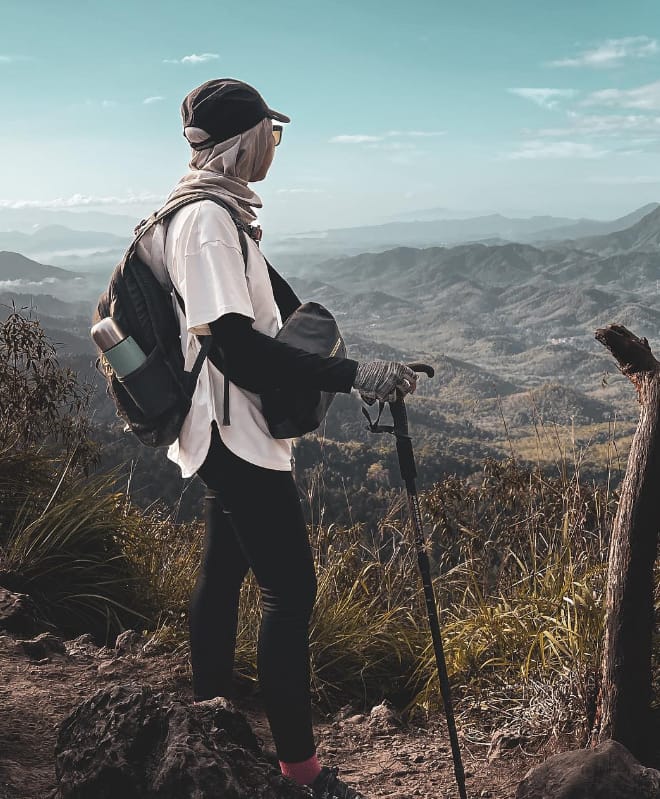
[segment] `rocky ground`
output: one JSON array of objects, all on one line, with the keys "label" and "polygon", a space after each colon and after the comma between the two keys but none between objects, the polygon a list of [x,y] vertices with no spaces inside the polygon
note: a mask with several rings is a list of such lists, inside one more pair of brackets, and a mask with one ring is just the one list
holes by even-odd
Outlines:
[{"label": "rocky ground", "polygon": [[[189,664],[184,656],[156,651],[131,633],[123,634],[116,649],[95,647],[88,636],[65,642],[49,634],[30,639],[7,633],[0,635],[0,799],[48,799],[55,789],[54,750],[60,724],[75,707],[100,689],[119,685],[146,686],[171,693],[186,703],[191,700]],[[418,719],[403,726],[384,705],[365,715],[353,708],[346,708],[330,717],[317,716],[317,731],[320,757],[324,763],[338,765],[345,780],[359,787],[367,797],[390,797],[400,799],[457,797],[448,738],[443,718]],[[550,740],[532,749],[514,746],[489,759],[487,745],[477,745],[461,735],[469,798],[510,799],[525,773],[551,753],[574,746],[575,742]],[[234,704],[245,714],[267,750],[273,745],[257,696],[252,694]]]}]

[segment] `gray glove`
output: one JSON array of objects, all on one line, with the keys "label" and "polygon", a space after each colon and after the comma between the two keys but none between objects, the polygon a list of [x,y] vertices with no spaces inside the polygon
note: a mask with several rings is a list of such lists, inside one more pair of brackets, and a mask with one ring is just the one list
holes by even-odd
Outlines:
[{"label": "gray glove", "polygon": [[389,361],[376,360],[368,362],[359,362],[353,385],[359,392],[365,402],[372,404],[377,400],[385,402],[394,402],[397,398],[397,393],[402,396],[415,391],[417,380],[417,374],[405,364]]}]

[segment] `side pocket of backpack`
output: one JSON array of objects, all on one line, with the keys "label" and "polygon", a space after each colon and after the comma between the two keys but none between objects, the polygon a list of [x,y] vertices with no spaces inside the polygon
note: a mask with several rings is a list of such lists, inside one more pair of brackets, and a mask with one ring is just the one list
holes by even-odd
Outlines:
[{"label": "side pocket of backpack", "polygon": [[182,393],[175,381],[160,349],[155,347],[142,365],[128,375],[117,379],[146,419],[155,419],[182,404]]}]

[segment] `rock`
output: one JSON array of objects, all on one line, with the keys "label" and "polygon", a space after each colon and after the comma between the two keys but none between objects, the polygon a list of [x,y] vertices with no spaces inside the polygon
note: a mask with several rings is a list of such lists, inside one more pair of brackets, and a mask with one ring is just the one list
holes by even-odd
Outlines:
[{"label": "rock", "polygon": [[504,751],[513,749],[529,742],[529,736],[520,729],[515,730],[511,729],[499,729],[494,732],[492,736],[487,754],[487,762],[490,763],[502,757]]},{"label": "rock", "polygon": [[97,673],[99,677],[107,678],[111,678],[122,672],[120,667],[114,660],[105,660],[100,662],[97,668]]},{"label": "rock", "polygon": [[138,650],[141,645],[141,634],[135,630],[129,629],[119,634],[116,639],[115,648],[120,654],[129,654]]},{"label": "rock", "polygon": [[365,716],[362,714],[357,714],[349,717],[345,720],[346,724],[362,724],[365,720]]},{"label": "rock", "polygon": [[379,705],[373,707],[369,715],[368,725],[373,730],[379,732],[388,732],[396,728],[401,726],[401,721],[395,713],[390,703],[385,700]]},{"label": "rock", "polygon": [[0,586],[0,629],[23,635],[34,635],[38,627],[36,609],[30,597],[26,594],[14,593]]},{"label": "rock", "polygon": [[56,799],[183,799],[187,797],[198,799],[302,799],[309,796],[308,792],[286,779],[265,759],[258,741],[244,717],[221,703],[189,706],[169,694],[156,692],[148,687],[119,686],[100,691],[77,707],[60,727],[55,752],[55,764],[57,783]]},{"label": "rock", "polygon": [[44,660],[55,654],[62,655],[66,655],[66,649],[63,641],[50,633],[43,633],[30,640],[22,640],[19,643],[24,652],[31,658],[35,660]]},{"label": "rock", "polygon": [[606,741],[594,749],[571,751],[555,755],[529,772],[517,788],[515,799],[660,799],[660,772],[640,765],[624,746],[614,741]]},{"label": "rock", "polygon": [[71,656],[87,656],[92,657],[97,655],[99,648],[95,643],[91,634],[87,633],[77,637],[77,638],[64,642],[66,653]]}]

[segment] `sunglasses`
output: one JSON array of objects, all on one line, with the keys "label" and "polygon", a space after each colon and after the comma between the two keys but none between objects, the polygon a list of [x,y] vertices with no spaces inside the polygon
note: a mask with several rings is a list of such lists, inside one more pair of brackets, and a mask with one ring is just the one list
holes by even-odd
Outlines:
[{"label": "sunglasses", "polygon": [[275,146],[279,145],[281,141],[282,137],[283,127],[282,125],[273,125],[273,135],[275,142]]}]

